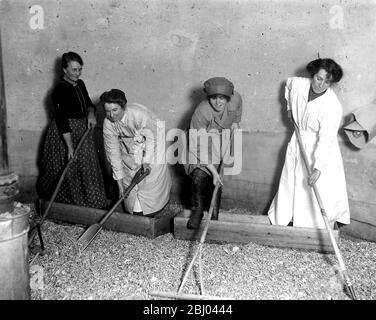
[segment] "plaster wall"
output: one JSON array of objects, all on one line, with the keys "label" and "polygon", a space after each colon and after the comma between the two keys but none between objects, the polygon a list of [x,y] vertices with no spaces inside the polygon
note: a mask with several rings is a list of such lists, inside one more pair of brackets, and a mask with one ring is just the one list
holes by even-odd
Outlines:
[{"label": "plaster wall", "polygon": [[[355,109],[375,100],[376,74],[368,71],[375,63],[374,53],[376,49],[375,32],[376,1],[279,0],[183,0],[179,1],[149,0],[72,0],[56,1],[0,0],[4,75],[7,107],[8,141],[11,168],[21,176],[21,191],[25,194],[32,194],[38,171],[37,162],[41,138],[49,120],[49,93],[60,73],[59,58],[65,51],[75,51],[81,54],[85,63],[82,77],[94,102],[103,91],[113,88],[124,89],[129,101],[136,101],[149,107],[166,121],[166,128],[185,128],[196,105],[203,96],[201,89],[204,81],[212,76],[224,76],[232,80],[236,89],[243,96],[243,169],[239,175],[225,177],[224,206],[245,206],[259,212],[265,212],[274,194],[283,163],[285,147],[292,130],[284,116],[283,83],[287,77],[297,75],[305,76],[304,65],[318,56],[333,58],[343,66],[345,76],[335,89],[343,105],[344,119]],[[355,150],[339,134],[343,155],[353,219],[364,222],[371,227],[376,225],[376,175],[376,141],[371,141],[364,149]],[[180,184],[185,178],[181,170],[174,168],[174,196],[185,193]]]}]

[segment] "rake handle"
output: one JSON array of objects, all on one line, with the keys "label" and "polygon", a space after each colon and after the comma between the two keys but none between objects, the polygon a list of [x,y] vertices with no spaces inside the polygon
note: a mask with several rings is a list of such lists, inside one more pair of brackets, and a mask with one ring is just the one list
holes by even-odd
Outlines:
[{"label": "rake handle", "polygon": [[[184,276],[178,291],[178,295],[180,293],[188,277],[190,271],[194,264],[194,263],[198,256],[201,252],[201,248],[205,240],[209,226],[217,194],[220,187],[221,187],[219,182],[218,182],[213,192],[213,193],[210,206],[208,215],[206,221],[205,226],[200,238],[199,244],[190,263]],[[200,288],[203,290],[203,287]]]},{"label": "rake handle", "polygon": [[[325,210],[323,204],[319,191],[315,183],[310,187],[312,187],[315,195],[327,230],[336,255],[338,261],[340,266],[340,271],[343,275],[347,286],[348,286],[353,297],[355,300],[355,294],[351,286],[352,286],[351,282],[348,275],[343,259],[336,241],[332,230]],[[311,171],[309,165],[308,158],[304,148],[299,129],[297,125],[293,119],[294,127],[300,149],[306,169],[309,175],[311,175]]]},{"label": "rake handle", "polygon": [[[321,213],[324,219],[325,225],[327,229],[334,248],[334,250],[339,259],[338,258],[341,268],[345,269],[344,263],[335,240],[333,233],[331,229],[329,221],[325,210],[323,204],[322,199],[318,190],[316,183],[315,183],[311,186],[313,190],[319,206],[320,208]],[[311,175],[312,171],[310,169],[307,155],[304,148],[299,129],[294,121],[294,126],[300,149],[306,169],[308,173],[308,175]]]},{"label": "rake handle", "polygon": [[[200,259],[201,257],[201,249],[204,242],[205,241],[209,226],[216,201],[218,191],[222,187],[220,183],[218,181],[213,192],[210,205],[208,214],[203,231],[200,238],[199,244],[189,265],[181,283],[178,290],[178,295],[181,292],[188,277],[190,271],[195,261],[199,255],[200,252]],[[219,174],[221,177],[223,170],[223,158],[222,158],[218,168]],[[228,146],[227,145],[227,150],[231,145],[232,138],[233,136],[233,130],[231,130],[230,142]],[[201,283],[201,290],[203,293],[203,286]]]},{"label": "rake handle", "polygon": [[41,226],[46,218],[48,214],[57,195],[63,181],[68,170],[70,166],[76,158],[77,154],[80,149],[82,145],[92,128],[93,127],[89,127],[85,132],[81,138],[77,146],[71,159],[70,159],[65,167],[56,187],[53,194],[43,215],[39,222],[30,230],[28,245],[30,245],[35,237],[37,233],[37,228]]},{"label": "rake handle", "polygon": [[[202,234],[200,238],[200,244],[204,243],[208,231],[209,225],[209,223],[211,219],[213,211],[214,211],[214,207],[216,203],[217,194],[219,190],[222,186],[218,181],[213,192],[209,209],[207,220]],[[218,168],[218,172],[220,176],[222,176],[223,170],[223,160],[222,158]],[[231,129],[230,141],[229,145],[227,147],[226,152],[231,145],[231,143],[233,136],[234,131],[232,130]]]},{"label": "rake handle", "polygon": [[104,217],[100,220],[99,224],[102,225],[105,223],[114,211],[119,205],[123,200],[127,198],[134,187],[140,182],[148,175],[150,174],[150,169],[146,169],[142,174],[138,175],[139,170],[135,175],[130,184],[126,189],[123,194],[117,201],[115,204]]}]

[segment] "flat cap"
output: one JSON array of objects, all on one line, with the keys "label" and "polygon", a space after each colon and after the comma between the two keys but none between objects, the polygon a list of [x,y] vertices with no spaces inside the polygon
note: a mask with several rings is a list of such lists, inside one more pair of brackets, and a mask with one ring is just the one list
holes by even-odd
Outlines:
[{"label": "flat cap", "polygon": [[204,90],[207,94],[208,96],[216,94],[220,94],[225,95],[230,97],[233,93],[234,87],[233,83],[227,79],[223,77],[214,77],[209,79],[204,82]]}]

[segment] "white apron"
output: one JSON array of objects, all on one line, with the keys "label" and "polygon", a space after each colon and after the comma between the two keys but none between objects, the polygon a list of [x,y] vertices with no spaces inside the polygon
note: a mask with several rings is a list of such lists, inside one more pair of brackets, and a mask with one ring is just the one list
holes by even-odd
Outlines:
[{"label": "white apron", "polygon": [[134,211],[142,211],[144,215],[156,212],[162,209],[168,203],[171,186],[171,177],[166,163],[161,164],[157,163],[157,117],[144,106],[135,103],[131,103],[126,105],[126,110],[123,119],[114,123],[107,119],[104,120],[103,127],[104,144],[107,157],[111,164],[114,179],[118,180],[122,179],[124,188],[128,187],[133,177],[144,161],[151,164],[151,171],[149,175],[134,188],[124,202],[127,211],[131,213]]},{"label": "white apron", "polygon": [[[344,224],[350,224],[350,216],[343,163],[337,138],[338,130],[342,115],[342,107],[333,90],[329,88],[323,95],[308,103],[308,96],[311,79],[295,77],[287,80],[285,91],[285,97],[287,101],[287,110],[291,109],[295,120],[301,133],[303,145],[309,161],[311,171],[315,168],[322,172],[316,184],[322,200],[324,208],[331,224],[337,221]],[[294,132],[288,145],[278,190],[268,211],[269,218],[272,224],[286,225],[293,220],[293,226],[319,228],[325,228],[325,224],[313,190],[308,184],[308,177],[303,159],[300,152],[298,141]]]}]

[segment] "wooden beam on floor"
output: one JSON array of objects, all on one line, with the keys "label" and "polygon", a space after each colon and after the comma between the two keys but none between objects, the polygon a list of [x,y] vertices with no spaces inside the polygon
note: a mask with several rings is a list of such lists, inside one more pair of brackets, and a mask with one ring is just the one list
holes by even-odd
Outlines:
[{"label": "wooden beam on floor", "polygon": [[[150,238],[155,238],[163,234],[172,232],[173,217],[177,214],[165,208],[154,217],[141,216],[115,211],[106,222],[103,227],[105,229],[132,234],[137,235],[141,235]],[[53,203],[49,213],[47,219],[63,222],[88,226],[97,223],[107,212],[106,210],[84,207],[60,203]],[[42,213],[49,203],[42,200]]]},{"label": "wooden beam on floor", "polygon": [[[251,215],[239,214],[219,213],[219,221],[211,221],[206,238],[206,242],[225,243],[247,243],[251,242],[267,246],[314,250],[321,252],[334,253],[334,249],[331,243],[328,233],[326,229],[319,229],[298,227],[270,225],[268,217],[264,215]],[[186,227],[189,216],[187,210],[174,218],[174,234],[175,238],[185,240],[198,240],[202,230],[192,230]],[[334,235],[337,242],[339,237],[339,231],[334,229]],[[206,217],[204,216],[200,228],[202,229],[205,224],[204,222]]]}]

